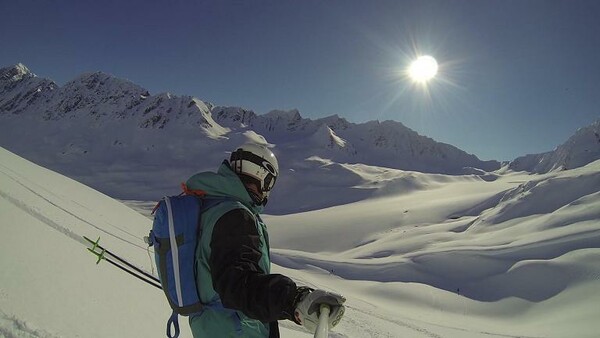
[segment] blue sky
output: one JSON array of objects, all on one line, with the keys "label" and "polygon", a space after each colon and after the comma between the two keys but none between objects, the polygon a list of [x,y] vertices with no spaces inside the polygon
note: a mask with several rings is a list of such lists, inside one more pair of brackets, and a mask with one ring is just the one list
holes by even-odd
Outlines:
[{"label": "blue sky", "polygon": [[[511,160],[518,156],[552,150],[577,130],[600,118],[600,1],[569,0],[407,1],[310,1],[150,1],[14,1],[0,0],[0,67],[23,63],[39,76],[49,78],[62,85],[83,72],[101,71],[136,82],[154,94],[167,91],[179,95],[190,95],[218,105],[241,106],[262,114],[274,109],[299,109],[303,117],[314,118],[337,114],[355,123],[378,119],[399,121],[421,134],[456,146],[483,159]],[[425,87],[416,85],[402,74],[414,56],[426,54],[434,56],[440,64],[438,76]]]}]

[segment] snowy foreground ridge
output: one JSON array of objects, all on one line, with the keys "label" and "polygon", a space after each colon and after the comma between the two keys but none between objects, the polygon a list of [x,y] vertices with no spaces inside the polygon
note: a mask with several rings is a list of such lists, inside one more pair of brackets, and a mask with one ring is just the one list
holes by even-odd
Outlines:
[{"label": "snowy foreground ridge", "polygon": [[[501,171],[487,176],[426,174],[358,165],[337,165],[362,177],[364,185],[376,186],[376,193],[356,197],[353,202],[303,213],[264,217],[270,229],[275,272],[287,274],[299,283],[341,292],[348,298],[346,318],[329,337],[599,337],[600,330],[600,160],[583,167],[540,175]],[[161,292],[104,263],[97,264],[86,248],[80,236],[101,237],[101,243],[148,271],[153,272],[151,260],[142,239],[152,222],[124,204],[70,179],[36,165],[0,148],[0,270],[0,337],[162,337],[170,310]],[[311,337],[292,322],[282,322],[282,337]],[[183,337],[192,337],[184,320]]]}]

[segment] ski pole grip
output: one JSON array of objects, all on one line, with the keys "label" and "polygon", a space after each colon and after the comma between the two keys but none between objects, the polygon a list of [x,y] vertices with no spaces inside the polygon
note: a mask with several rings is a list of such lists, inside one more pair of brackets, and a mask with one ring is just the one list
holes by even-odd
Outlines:
[{"label": "ski pole grip", "polygon": [[315,332],[314,338],[326,338],[328,337],[329,329],[329,319],[330,309],[328,305],[326,304],[321,304],[320,309],[319,320],[316,331]]}]

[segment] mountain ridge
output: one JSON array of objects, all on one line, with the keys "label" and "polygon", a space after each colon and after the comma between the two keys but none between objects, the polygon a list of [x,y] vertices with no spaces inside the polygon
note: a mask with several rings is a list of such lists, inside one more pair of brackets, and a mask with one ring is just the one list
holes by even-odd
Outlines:
[{"label": "mountain ridge", "polygon": [[[377,165],[386,165],[400,169],[428,171],[428,165],[435,164],[430,171],[454,174],[460,173],[462,167],[472,166],[487,170],[499,169],[499,163],[495,161],[481,161],[474,156],[452,146],[439,143],[430,138],[422,136],[406,127],[402,123],[393,121],[376,121],[359,124],[352,123],[341,117],[334,115],[314,120],[302,117],[298,110],[273,110],[263,115],[258,115],[251,110],[238,107],[219,107],[190,96],[177,96],[167,93],[152,95],[144,88],[132,82],[101,72],[84,73],[60,87],[50,80],[38,78],[22,64],[0,70],[0,74],[23,73],[28,74],[11,80],[15,84],[20,83],[23,88],[12,86],[3,90],[0,94],[0,115],[36,115],[43,110],[42,118],[48,120],[75,119],[88,115],[96,125],[107,119],[137,119],[138,128],[165,129],[176,120],[182,120],[183,124],[200,127],[205,135],[213,139],[218,139],[232,133],[253,130],[278,144],[303,139],[318,132],[324,124],[336,135],[345,140],[344,144],[353,147],[354,151],[345,151],[343,156],[333,159],[354,162],[358,160]],[[39,81],[52,84],[46,92],[45,100],[24,100],[23,90],[32,86],[39,92],[39,86],[35,86]],[[380,154],[379,158],[373,162],[367,155],[353,158],[349,154],[369,153],[371,147],[377,148]],[[442,164],[449,158],[456,158],[456,163]],[[409,147],[400,143],[411,142]]]},{"label": "mountain ridge", "polygon": [[[152,94],[142,86],[103,72],[90,72],[82,74],[61,87],[51,80],[38,77],[22,64],[0,69],[0,145],[39,164],[79,180],[97,189],[121,198],[152,199],[169,192],[187,176],[197,171],[212,170],[236,147],[250,139],[271,144],[282,165],[282,180],[296,180],[292,185],[305,181],[302,168],[317,166],[327,173],[328,166],[309,160],[316,157],[339,163],[361,164],[392,169],[454,175],[475,175],[484,178],[491,172],[501,168],[499,161],[484,161],[453,146],[419,134],[397,121],[372,121],[356,124],[336,115],[316,119],[304,118],[298,110],[273,110],[261,116],[247,108],[218,106],[191,96],[166,93]],[[512,170],[534,170],[541,158],[530,157],[507,167]],[[581,157],[576,164],[585,164],[592,157]],[[580,148],[577,141],[568,151]],[[337,176],[329,173],[331,181]],[[329,184],[329,180],[322,180],[322,184]],[[552,165],[537,170],[557,167]]]},{"label": "mountain ridge", "polygon": [[531,154],[519,157],[510,163],[509,168],[516,171],[526,171],[534,173],[545,173],[555,170],[566,170],[581,167],[600,157],[600,119],[587,126],[580,128],[564,143],[560,145],[552,151],[539,154]]}]

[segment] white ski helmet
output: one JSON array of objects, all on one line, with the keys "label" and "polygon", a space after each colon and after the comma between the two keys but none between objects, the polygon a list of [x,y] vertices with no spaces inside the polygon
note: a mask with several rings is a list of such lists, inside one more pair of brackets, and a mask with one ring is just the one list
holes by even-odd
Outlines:
[{"label": "white ski helmet", "polygon": [[258,184],[259,188],[262,193],[261,199],[264,201],[268,196],[274,185],[279,173],[279,168],[277,159],[271,150],[269,150],[266,146],[252,143],[246,143],[231,154],[230,161],[231,169],[237,174],[241,176],[245,176],[255,180]]}]

